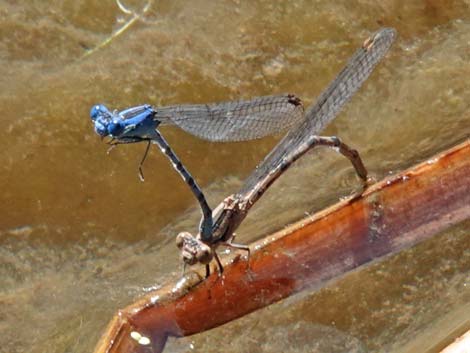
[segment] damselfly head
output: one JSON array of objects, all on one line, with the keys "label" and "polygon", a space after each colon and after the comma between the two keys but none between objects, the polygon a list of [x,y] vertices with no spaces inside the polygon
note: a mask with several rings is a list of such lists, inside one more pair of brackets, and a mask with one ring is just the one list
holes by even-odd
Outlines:
[{"label": "damselfly head", "polygon": [[181,250],[181,255],[184,262],[189,265],[193,265],[197,263],[206,264],[210,263],[213,258],[213,253],[211,248],[206,244],[189,233],[187,232],[179,233],[176,239],[176,243],[177,247]]},{"label": "damselfly head", "polygon": [[90,111],[90,117],[94,124],[95,132],[99,135],[103,137],[108,135],[108,128],[109,122],[111,122],[113,117],[111,113],[105,106],[101,104],[97,104],[92,107]]},{"label": "damselfly head", "polygon": [[124,128],[123,124],[118,114],[112,113],[102,104],[97,104],[92,107],[90,113],[90,117],[94,124],[94,128],[96,133],[102,137],[109,136],[117,136],[123,132]]},{"label": "damselfly head", "polygon": [[94,121],[98,119],[101,115],[106,114],[111,114],[107,108],[102,104],[97,104],[93,106],[90,111],[90,117],[92,121]]}]

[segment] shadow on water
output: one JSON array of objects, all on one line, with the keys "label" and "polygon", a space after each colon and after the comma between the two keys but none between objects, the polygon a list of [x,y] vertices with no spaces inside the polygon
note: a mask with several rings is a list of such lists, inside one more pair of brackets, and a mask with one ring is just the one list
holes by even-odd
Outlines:
[{"label": "shadow on water", "polygon": [[[380,26],[396,27],[400,36],[389,55],[325,134],[334,134],[360,150],[369,169],[377,178],[402,169],[469,137],[470,15],[465,1],[294,1],[280,4],[267,1],[157,1],[133,24],[102,47],[93,51],[132,18],[111,1],[34,1],[23,4],[0,0],[0,102],[4,141],[0,161],[0,352],[90,352],[114,311],[181,272],[174,239],[177,230],[195,230],[200,216],[191,194],[161,154],[153,150],[145,164],[146,181],[142,184],[137,177],[137,167],[145,145],[121,146],[106,155],[107,146],[94,134],[88,116],[90,107],[99,101],[117,109],[143,103],[160,105],[219,101],[285,92],[297,93],[309,105],[366,37]],[[207,333],[171,343],[167,351],[221,351],[220,334],[226,338],[226,351],[277,352],[287,330],[298,345],[295,352],[311,351],[310,338],[314,336],[319,351],[333,347],[339,351],[404,351],[414,343],[443,317],[459,318],[469,301],[469,224],[464,222],[460,227],[402,254],[349,275],[316,293],[305,293]],[[305,157],[267,192],[238,232],[238,241],[247,243],[304,215],[321,209],[353,191],[358,184],[348,163],[329,151],[317,151]],[[204,189],[213,206],[235,190],[281,136],[245,143],[217,144],[202,141],[169,127],[162,132]],[[124,5],[140,13],[146,1],[122,1]]]}]

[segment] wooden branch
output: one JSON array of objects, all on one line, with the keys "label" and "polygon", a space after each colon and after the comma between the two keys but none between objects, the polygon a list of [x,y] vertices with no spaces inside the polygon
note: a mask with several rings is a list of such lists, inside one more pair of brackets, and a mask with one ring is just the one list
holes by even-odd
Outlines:
[{"label": "wooden branch", "polygon": [[111,322],[96,349],[95,353],[115,353],[148,352],[151,346],[155,352],[161,352],[168,336],[186,336],[210,329],[259,309],[306,288],[319,288],[327,281],[370,261],[411,246],[428,238],[441,231],[470,217],[470,142],[467,141],[415,167],[384,180],[368,188],[362,195],[339,203],[313,216],[304,219],[286,229],[265,238],[251,245],[252,254],[248,265],[245,259],[236,258],[226,265],[223,277],[215,273],[204,281],[202,272],[191,272],[177,282],[145,295],[142,299],[119,312]]}]

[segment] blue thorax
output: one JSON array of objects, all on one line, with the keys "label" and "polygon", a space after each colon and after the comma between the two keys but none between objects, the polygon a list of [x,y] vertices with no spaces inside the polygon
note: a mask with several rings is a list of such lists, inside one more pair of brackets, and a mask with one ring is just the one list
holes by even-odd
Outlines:
[{"label": "blue thorax", "polygon": [[111,112],[103,104],[98,104],[93,106],[90,112],[90,117],[94,124],[95,132],[102,137],[109,136],[116,139],[142,139],[153,138],[155,129],[158,126],[159,122],[154,119],[155,112],[150,105],[144,105],[127,109],[119,112],[117,111]]}]

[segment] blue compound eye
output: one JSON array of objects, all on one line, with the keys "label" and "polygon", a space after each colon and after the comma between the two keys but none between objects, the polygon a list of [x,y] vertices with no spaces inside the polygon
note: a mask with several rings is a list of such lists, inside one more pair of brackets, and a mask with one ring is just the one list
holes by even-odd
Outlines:
[{"label": "blue compound eye", "polygon": [[92,107],[90,111],[90,118],[94,121],[100,117],[106,114],[110,114],[108,110],[105,106],[101,104],[97,104]]},{"label": "blue compound eye", "polygon": [[98,121],[95,121],[94,128],[95,132],[99,135],[103,137],[107,136],[109,134],[108,131],[107,127],[102,124]]},{"label": "blue compound eye", "polygon": [[112,121],[114,122],[110,122],[107,129],[109,135],[116,137],[120,135],[124,130],[124,125],[119,121]]}]

